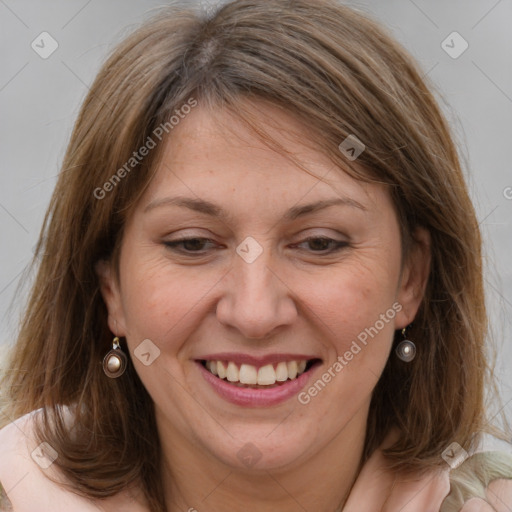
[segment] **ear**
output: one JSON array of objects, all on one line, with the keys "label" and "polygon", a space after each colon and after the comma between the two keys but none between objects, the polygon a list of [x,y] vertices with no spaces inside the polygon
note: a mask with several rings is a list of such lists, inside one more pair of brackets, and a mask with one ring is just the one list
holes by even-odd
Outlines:
[{"label": "ear", "polygon": [[111,331],[115,336],[126,336],[126,326],[122,304],[119,284],[116,279],[111,262],[104,260],[99,260],[95,266],[95,271],[98,276],[100,285],[100,291],[107,308],[108,314],[108,324]]},{"label": "ear", "polygon": [[412,239],[412,245],[402,270],[402,274],[397,293],[397,301],[402,305],[402,309],[396,316],[395,329],[402,329],[408,326],[414,320],[424,295],[430,273],[431,257],[431,237],[429,231],[423,228],[417,228],[413,234]]}]

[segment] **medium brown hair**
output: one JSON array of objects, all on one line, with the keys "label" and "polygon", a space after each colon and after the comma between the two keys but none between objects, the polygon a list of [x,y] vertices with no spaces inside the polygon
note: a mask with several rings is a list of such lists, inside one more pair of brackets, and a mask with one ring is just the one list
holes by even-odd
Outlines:
[{"label": "medium brown hair", "polygon": [[[252,119],[245,100],[264,100],[292,114],[309,127],[312,143],[332,159],[333,164],[358,178],[388,184],[400,223],[405,258],[417,227],[427,228],[431,236],[431,271],[423,301],[409,333],[419,352],[410,365],[391,356],[373,394],[369,413],[364,460],[373,452],[394,425],[402,434],[387,454],[396,469],[423,469],[444,464],[439,454],[453,441],[471,450],[484,424],[483,395],[486,366],[483,347],[486,330],[480,234],[455,147],[437,102],[409,54],[370,18],[333,0],[239,0],[226,4],[206,20],[191,9],[168,6],[123,41],[100,70],[81,108],[45,220],[35,257],[37,273],[4,386],[9,400],[6,413],[12,418],[43,407],[46,419],[39,435],[60,453],[56,462],[77,491],[91,497],[111,497],[131,482],[140,482],[153,511],[165,511],[160,470],[161,457],[151,400],[131,364],[122,379],[110,380],[102,373],[101,360],[111,345],[105,305],[101,297],[94,263],[111,257],[116,263],[126,218],[146,188],[158,164],[164,144],[160,144],[100,200],[93,192],[104,185],[175,111],[194,97],[200,106],[228,109],[259,133],[268,145],[282,151]],[[337,148],[348,135],[355,135],[367,147],[353,166]],[[58,404],[76,405],[77,424],[83,435],[72,437],[59,417]]]}]

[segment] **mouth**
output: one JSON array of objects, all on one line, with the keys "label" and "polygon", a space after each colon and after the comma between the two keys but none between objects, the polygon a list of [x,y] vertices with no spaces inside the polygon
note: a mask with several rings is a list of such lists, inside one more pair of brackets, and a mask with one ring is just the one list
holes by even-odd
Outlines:
[{"label": "mouth", "polygon": [[322,365],[322,360],[318,358],[302,358],[280,357],[271,362],[267,359],[258,361],[248,356],[238,356],[236,362],[221,354],[210,359],[196,359],[195,362],[204,379],[212,390],[221,398],[236,405],[246,407],[268,407],[281,404],[299,393],[308,383],[316,369]]},{"label": "mouth", "polygon": [[276,362],[258,366],[246,363],[242,364],[227,360],[198,360],[205,370],[222,381],[232,386],[241,388],[263,390],[276,388],[287,385],[291,382],[295,381],[321,363],[321,359],[313,358],[308,360],[302,359]]}]

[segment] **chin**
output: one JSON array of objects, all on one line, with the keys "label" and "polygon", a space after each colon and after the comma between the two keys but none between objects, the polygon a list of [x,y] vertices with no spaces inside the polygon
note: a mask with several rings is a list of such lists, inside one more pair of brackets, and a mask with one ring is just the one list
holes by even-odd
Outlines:
[{"label": "chin", "polygon": [[289,424],[272,424],[266,423],[260,426],[249,426],[245,423],[237,428],[230,428],[230,433],[232,437],[224,432],[223,440],[212,445],[212,438],[207,439],[206,443],[214,457],[221,461],[228,466],[243,470],[256,471],[260,470],[264,471],[281,469],[294,464],[308,452],[308,447],[307,443],[312,441],[312,432],[295,427],[292,434]]}]

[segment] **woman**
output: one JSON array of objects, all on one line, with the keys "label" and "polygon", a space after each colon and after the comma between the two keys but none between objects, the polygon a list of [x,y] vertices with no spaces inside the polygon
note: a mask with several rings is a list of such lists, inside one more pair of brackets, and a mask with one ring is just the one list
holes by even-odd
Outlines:
[{"label": "woman", "polygon": [[481,435],[489,430],[484,409],[486,311],[484,307],[480,234],[455,149],[442,115],[411,58],[376,23],[333,1],[237,0],[224,6],[208,20],[200,20],[192,10],[165,9],[124,41],[99,72],[79,115],[37,247],[38,272],[4,386],[8,397],[0,439],[0,479],[14,510],[239,511],[392,511],[511,510],[511,463],[505,454],[480,454]]}]

